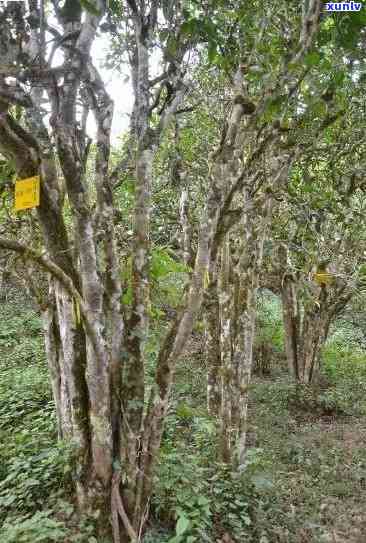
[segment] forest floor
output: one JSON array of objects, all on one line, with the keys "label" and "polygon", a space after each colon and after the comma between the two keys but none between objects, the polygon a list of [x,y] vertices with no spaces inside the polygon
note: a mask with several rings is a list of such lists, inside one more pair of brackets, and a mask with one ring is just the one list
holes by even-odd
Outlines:
[{"label": "forest floor", "polygon": [[[279,406],[280,402],[276,397],[276,381],[268,381],[267,383],[257,382],[249,415],[251,435],[256,447],[261,447],[271,465],[271,471],[276,496],[281,504],[281,516],[277,519],[271,513],[265,521],[270,523],[269,531],[274,541],[282,542],[293,541],[301,543],[322,541],[332,543],[361,543],[366,541],[366,421],[364,417],[351,416],[323,406],[320,399],[320,407],[315,406],[312,392],[306,400],[306,404],[299,407],[296,398],[283,406]],[[275,397],[271,402],[272,390]]]},{"label": "forest floor", "polygon": [[[281,362],[273,362],[271,374],[266,377],[255,376],[251,390],[247,461],[243,473],[234,473],[216,460],[216,424],[205,412],[205,371],[202,335],[197,331],[177,369],[176,382],[155,482],[156,491],[151,506],[152,516],[144,543],[366,543],[366,352],[348,353],[332,348],[325,359],[326,386],[300,390],[290,383]],[[55,421],[44,357],[41,324],[31,307],[20,301],[0,305],[0,543],[60,542],[65,543],[108,543],[94,538],[92,521],[78,522],[71,500],[70,457],[66,445],[56,443]],[[153,372],[158,338],[152,336],[149,371]],[[178,520],[181,534],[175,535]]]},{"label": "forest floor", "polygon": [[[225,488],[220,497],[226,504],[226,518],[221,518],[221,535],[219,526],[217,541],[228,541],[264,543],[366,543],[366,352],[342,361],[342,353],[335,361],[331,350],[323,385],[301,390],[289,382],[286,370],[278,358],[273,361],[271,373],[268,377],[254,376],[249,410],[248,463],[243,493],[249,504],[247,511],[250,520],[246,532],[240,533],[240,508],[230,510],[230,491],[225,496]],[[196,425],[195,434],[199,433],[199,417],[205,421],[204,386],[205,372],[202,355],[202,343],[196,339],[192,341],[178,372],[175,393],[177,400],[176,418],[189,418],[189,405],[192,410],[190,422],[191,427]],[[208,445],[200,449],[203,461],[212,461],[212,451]],[[191,450],[194,439],[188,428],[185,438],[186,450]],[[189,451],[185,466],[189,465]],[[231,513],[233,522],[227,522]]]}]

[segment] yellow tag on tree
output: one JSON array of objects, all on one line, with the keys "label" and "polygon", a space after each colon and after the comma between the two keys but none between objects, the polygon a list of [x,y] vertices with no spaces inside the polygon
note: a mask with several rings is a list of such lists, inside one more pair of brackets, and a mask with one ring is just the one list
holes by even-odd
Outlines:
[{"label": "yellow tag on tree", "polygon": [[325,285],[330,285],[332,282],[333,284],[334,277],[331,273],[327,272],[316,272],[314,275],[314,279],[320,286]]},{"label": "yellow tag on tree", "polygon": [[15,211],[27,209],[39,206],[40,202],[40,176],[36,176],[29,178],[15,181]]}]

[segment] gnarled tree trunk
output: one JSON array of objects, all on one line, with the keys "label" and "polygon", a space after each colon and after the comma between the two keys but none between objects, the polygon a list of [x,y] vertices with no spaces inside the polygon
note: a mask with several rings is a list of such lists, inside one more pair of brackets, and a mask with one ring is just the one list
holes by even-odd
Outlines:
[{"label": "gnarled tree trunk", "polygon": [[327,340],[331,323],[344,309],[351,297],[351,293],[343,284],[328,286],[324,285],[320,287],[313,282],[307,285],[308,295],[306,299],[302,298],[300,293],[304,286],[300,280],[287,271],[289,266],[287,252],[284,247],[279,247],[279,253],[282,269],[281,295],[285,338],[285,349],[290,374],[298,383],[309,385],[320,369],[321,355],[322,350]]}]

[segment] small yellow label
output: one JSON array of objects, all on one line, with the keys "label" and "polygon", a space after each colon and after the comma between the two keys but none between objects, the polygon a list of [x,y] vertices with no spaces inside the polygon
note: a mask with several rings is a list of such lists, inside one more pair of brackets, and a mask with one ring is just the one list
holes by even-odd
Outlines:
[{"label": "small yellow label", "polygon": [[40,176],[36,176],[29,178],[15,181],[15,204],[14,208],[16,212],[17,211],[31,208],[39,206],[40,202]]},{"label": "small yellow label", "polygon": [[327,272],[318,272],[314,274],[314,280],[320,285],[328,285],[332,283],[334,278],[332,274]]}]

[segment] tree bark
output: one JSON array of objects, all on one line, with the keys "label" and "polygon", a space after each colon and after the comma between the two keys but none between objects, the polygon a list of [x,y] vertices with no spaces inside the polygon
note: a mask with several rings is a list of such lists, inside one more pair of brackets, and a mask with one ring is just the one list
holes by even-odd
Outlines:
[{"label": "tree bark", "polygon": [[220,421],[220,440],[219,449],[220,459],[227,464],[231,461],[232,449],[232,422],[234,405],[233,398],[235,386],[234,370],[232,356],[232,340],[233,324],[232,319],[233,315],[232,308],[233,283],[232,276],[233,272],[230,251],[230,242],[228,234],[222,247],[220,280],[219,289],[220,325],[221,372],[221,398]]},{"label": "tree bark", "polygon": [[299,368],[299,343],[300,339],[299,335],[300,321],[300,317],[299,306],[294,285],[290,277],[285,275],[282,281],[283,283],[281,291],[283,314],[285,349],[289,372],[292,378],[298,381],[300,377]]},{"label": "tree bark", "polygon": [[[310,385],[316,372],[320,371],[320,356],[328,336],[330,325],[335,315],[342,310],[346,302],[339,304],[335,293],[328,294],[325,287],[320,290],[320,294],[314,292],[314,296],[319,296],[303,304],[298,294],[298,286],[293,278],[289,275],[285,275],[283,281],[281,292],[285,338],[285,347],[290,375],[300,384]],[[337,301],[337,309],[332,300],[333,296]]]},{"label": "tree bark", "polygon": [[221,364],[220,331],[220,311],[218,291],[217,264],[211,260],[208,275],[208,284],[205,293],[204,298],[205,340],[205,357],[207,368],[207,407],[208,413],[212,416],[219,416],[221,401],[221,378],[220,374]]}]

